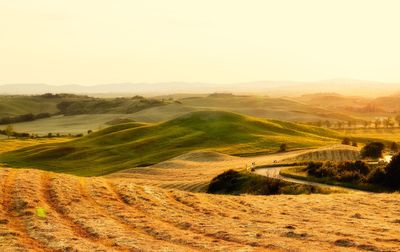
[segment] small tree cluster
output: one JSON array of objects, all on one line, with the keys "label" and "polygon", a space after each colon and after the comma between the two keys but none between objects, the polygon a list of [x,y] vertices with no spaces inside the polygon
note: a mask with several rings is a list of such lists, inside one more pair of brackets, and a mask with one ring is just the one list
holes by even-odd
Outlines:
[{"label": "small tree cluster", "polygon": [[385,146],[383,143],[379,142],[373,142],[369,143],[361,149],[361,156],[364,158],[378,158],[382,157]]}]

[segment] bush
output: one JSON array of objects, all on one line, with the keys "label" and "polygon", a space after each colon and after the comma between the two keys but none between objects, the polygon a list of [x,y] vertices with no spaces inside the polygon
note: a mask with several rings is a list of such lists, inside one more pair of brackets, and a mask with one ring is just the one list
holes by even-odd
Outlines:
[{"label": "bush", "polygon": [[279,152],[286,152],[287,150],[287,144],[285,143],[281,144],[280,147]]},{"label": "bush", "polygon": [[347,145],[351,145],[351,141],[349,137],[348,139],[347,137],[343,139],[342,144]]},{"label": "bush", "polygon": [[367,182],[373,184],[381,184],[381,185],[385,184],[386,176],[386,172],[384,167],[378,167],[374,169],[370,173],[367,178]]},{"label": "bush", "polygon": [[238,180],[241,176],[241,174],[237,171],[231,169],[223,173],[212,179],[212,180],[208,188],[208,193],[213,193],[218,192],[225,191],[229,192],[235,190],[237,186]]},{"label": "bush", "polygon": [[399,152],[399,148],[397,143],[396,142],[392,142],[394,143],[391,143],[390,148],[391,151],[396,153]]},{"label": "bush", "polygon": [[396,154],[392,159],[391,162],[387,165],[385,169],[386,175],[386,184],[390,187],[397,190],[398,189],[400,189],[400,154]]},{"label": "bush", "polygon": [[368,165],[360,160],[355,162],[346,162],[336,163],[332,162],[318,163],[310,162],[306,169],[308,174],[315,177],[320,178],[328,177],[334,179],[338,181],[349,182],[360,182],[365,181],[365,177],[370,173],[370,169]]},{"label": "bush", "polygon": [[382,157],[383,151],[385,147],[385,146],[383,143],[379,142],[372,142],[363,147],[362,151],[361,149],[361,154],[363,158],[378,158]]},{"label": "bush", "polygon": [[250,174],[233,170],[228,170],[212,179],[208,188],[207,193],[220,194],[235,194],[233,195],[242,194],[268,195],[283,194],[298,194],[307,193],[305,194],[314,193],[329,193],[329,190],[324,190],[318,187],[310,185],[302,185],[284,181],[255,174]]}]

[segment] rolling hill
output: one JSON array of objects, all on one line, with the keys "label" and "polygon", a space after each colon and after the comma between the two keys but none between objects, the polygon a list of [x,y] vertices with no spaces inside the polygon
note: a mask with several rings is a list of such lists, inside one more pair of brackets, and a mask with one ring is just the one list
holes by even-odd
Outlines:
[{"label": "rolling hill", "polygon": [[400,223],[399,213],[400,194],[345,193],[325,195],[305,195],[253,196],[249,195],[233,196],[186,192],[145,185],[139,185],[132,179],[84,178],[35,170],[2,168],[0,174],[0,251],[255,251],[398,251],[399,245],[398,231]]},{"label": "rolling hill", "polygon": [[264,96],[235,95],[220,93],[216,93],[203,97],[189,97],[178,100],[185,106],[197,109],[223,110],[252,116],[282,120],[300,122],[307,122],[325,120],[356,120],[351,115],[338,113],[334,110],[329,110],[319,107],[318,104],[311,104],[311,105],[301,101],[297,101],[291,98],[276,98]]},{"label": "rolling hill", "polygon": [[32,147],[4,154],[0,157],[0,161],[12,164],[14,166],[25,166],[54,171],[87,176],[105,174],[128,168],[152,165],[193,150],[212,150],[233,155],[252,155],[276,151],[282,143],[287,143],[290,148],[296,148],[313,147],[336,143],[341,136],[339,133],[325,129],[301,125],[283,121],[259,119],[229,112],[213,111],[200,111],[190,113],[169,121],[154,124],[130,123],[113,126],[73,141],[61,144],[49,144]]}]

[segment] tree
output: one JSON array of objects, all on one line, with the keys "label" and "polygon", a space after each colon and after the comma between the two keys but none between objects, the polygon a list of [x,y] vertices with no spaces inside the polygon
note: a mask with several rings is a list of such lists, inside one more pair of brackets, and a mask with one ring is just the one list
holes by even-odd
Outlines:
[{"label": "tree", "polygon": [[395,117],[395,121],[397,122],[399,127],[400,127],[400,114]]},{"label": "tree", "polygon": [[361,149],[361,154],[363,158],[378,158],[382,157],[383,151],[385,147],[385,146],[383,143],[379,142],[372,142],[363,147],[362,151]]},{"label": "tree", "polygon": [[396,153],[399,152],[399,148],[397,143],[396,142],[392,142],[394,143],[391,143],[390,148],[391,151]]},{"label": "tree", "polygon": [[92,130],[88,130],[87,133],[87,134],[91,134],[93,131]]},{"label": "tree", "polygon": [[395,189],[400,189],[400,155],[398,154],[392,158],[391,162],[387,165],[385,169],[386,173],[386,184],[392,188]]},{"label": "tree", "polygon": [[350,138],[347,137],[343,139],[342,144],[345,145],[351,145],[351,141]]},{"label": "tree", "polygon": [[364,121],[363,124],[364,128],[368,128],[370,124],[370,121]]},{"label": "tree", "polygon": [[358,147],[358,145],[356,141],[353,141],[352,144],[353,147]]},{"label": "tree", "polygon": [[5,130],[5,132],[8,137],[9,139],[11,135],[12,136],[14,132],[13,126],[12,125],[8,125]]},{"label": "tree", "polygon": [[331,122],[328,120],[326,120],[325,123],[326,127],[329,128],[331,127]]},{"label": "tree", "polygon": [[379,128],[381,126],[382,122],[379,118],[374,121],[375,127],[375,128]]},{"label": "tree", "polygon": [[347,122],[348,128],[352,128],[353,124],[353,122],[351,121],[349,121]]},{"label": "tree", "polygon": [[287,144],[286,143],[282,143],[280,146],[280,147],[279,151],[282,152],[286,152],[287,150]]}]

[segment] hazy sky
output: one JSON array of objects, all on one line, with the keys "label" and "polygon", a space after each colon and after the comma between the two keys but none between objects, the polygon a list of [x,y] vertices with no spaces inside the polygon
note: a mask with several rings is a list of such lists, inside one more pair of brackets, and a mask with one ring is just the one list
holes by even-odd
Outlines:
[{"label": "hazy sky", "polygon": [[0,0],[0,84],[10,83],[89,84],[124,82],[198,81],[224,83],[263,80],[297,80],[301,81],[340,78],[347,78],[393,82],[400,81],[400,1],[394,0],[236,0]]}]

